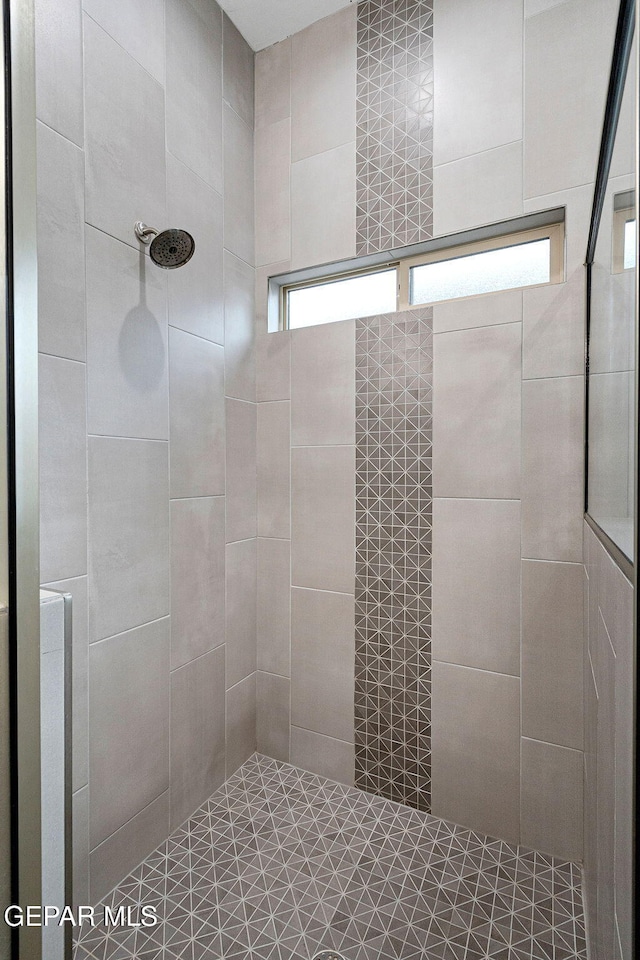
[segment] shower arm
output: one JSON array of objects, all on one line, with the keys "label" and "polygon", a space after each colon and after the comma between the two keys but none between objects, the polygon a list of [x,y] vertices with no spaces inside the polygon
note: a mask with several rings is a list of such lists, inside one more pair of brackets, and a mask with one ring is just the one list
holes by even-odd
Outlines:
[{"label": "shower arm", "polygon": [[158,235],[159,231],[153,228],[148,226],[142,221],[137,221],[134,226],[135,235],[139,241],[147,245],[151,242],[152,238]]}]

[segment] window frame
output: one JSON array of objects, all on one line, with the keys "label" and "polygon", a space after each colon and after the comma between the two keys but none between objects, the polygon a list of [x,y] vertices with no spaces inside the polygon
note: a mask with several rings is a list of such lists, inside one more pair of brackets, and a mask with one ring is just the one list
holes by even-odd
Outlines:
[{"label": "window frame", "polygon": [[625,253],[625,228],[627,222],[632,221],[636,223],[636,251],[638,242],[638,229],[637,216],[635,206],[630,205],[618,208],[614,207],[612,225],[612,247],[611,274],[620,274],[629,269],[633,269],[633,267],[624,267]]}]

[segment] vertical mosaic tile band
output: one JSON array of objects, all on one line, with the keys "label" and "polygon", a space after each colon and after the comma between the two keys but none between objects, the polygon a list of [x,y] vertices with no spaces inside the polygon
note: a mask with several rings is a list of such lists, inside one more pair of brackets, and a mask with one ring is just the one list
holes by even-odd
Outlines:
[{"label": "vertical mosaic tile band", "polygon": [[432,0],[360,0],[357,15],[356,183],[357,199],[356,221],[358,254],[362,255],[429,239],[433,232],[433,23]]},{"label": "vertical mosaic tile band", "polygon": [[432,488],[431,479],[432,393],[432,308],[356,320],[356,624],[355,713],[356,786],[423,811],[430,811],[430,736]]}]

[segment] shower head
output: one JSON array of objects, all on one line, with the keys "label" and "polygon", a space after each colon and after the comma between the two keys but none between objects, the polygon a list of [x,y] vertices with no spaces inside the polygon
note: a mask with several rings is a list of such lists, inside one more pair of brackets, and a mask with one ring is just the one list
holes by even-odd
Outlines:
[{"label": "shower head", "polygon": [[160,232],[139,221],[135,225],[135,234],[140,241],[146,244],[150,244],[150,257],[155,264],[164,269],[175,269],[187,263],[191,258],[195,250],[195,240],[187,231],[173,228]]}]

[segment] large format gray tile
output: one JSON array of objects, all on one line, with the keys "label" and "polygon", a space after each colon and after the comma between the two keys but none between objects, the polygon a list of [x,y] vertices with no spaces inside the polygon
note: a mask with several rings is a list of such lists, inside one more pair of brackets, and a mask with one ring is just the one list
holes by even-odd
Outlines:
[{"label": "large format gray tile", "polygon": [[354,745],[304,729],[292,726],[291,731],[290,762],[295,766],[330,778],[344,784],[352,786],[354,782],[355,770],[355,756]]},{"label": "large format gray tile", "polygon": [[585,279],[582,270],[568,282],[523,290],[523,378],[527,379],[581,375],[584,370],[585,319],[586,315],[585,294]]},{"label": "large format gray tile", "polygon": [[522,745],[521,816],[521,842],[526,846],[565,860],[582,861],[583,789],[583,752],[552,744],[523,738]]},{"label": "large format gray tile", "polygon": [[291,37],[257,52],[255,56],[255,130],[290,117],[291,109]]},{"label": "large format gray tile", "polygon": [[169,619],[165,618],[91,645],[89,651],[90,758],[91,784],[90,839],[92,849],[115,832],[165,791],[169,785],[169,728],[170,706],[169,673]]},{"label": "large format gray tile", "polygon": [[134,223],[139,219],[161,230],[166,218],[164,112],[164,90],[147,72],[90,18],[84,17],[85,66],[86,220],[93,226],[137,248],[138,244],[134,234]]},{"label": "large format gray tile", "polygon": [[46,125],[79,146],[83,146],[83,53],[81,0],[57,0],[57,2],[38,2],[35,6],[34,26],[35,30],[36,84],[36,114]]},{"label": "large format gray tile", "polygon": [[257,750],[261,753],[278,760],[288,762],[290,749],[290,679],[268,673],[257,672],[257,701],[256,724]]},{"label": "large format gray tile", "polygon": [[236,112],[225,103],[223,107],[224,167],[224,247],[252,266],[255,262],[254,223],[254,195],[253,128],[240,118]]},{"label": "large format gray tile", "polygon": [[257,128],[255,135],[255,155],[256,209],[255,213],[256,245],[256,265],[270,264],[288,259],[291,255],[291,218],[290,185],[291,161],[290,152],[291,126],[288,118],[270,125]]},{"label": "large format gray tile", "polygon": [[434,35],[436,39],[436,62],[434,98],[437,108],[434,115],[434,163],[442,164],[522,139],[522,102],[523,66],[522,37],[523,29],[522,6],[509,0],[488,0],[481,4],[468,5],[452,4],[444,0],[434,0]]},{"label": "large format gray tile", "polygon": [[257,452],[258,490],[257,496],[258,510],[258,536],[265,537],[288,538],[290,534],[290,511],[291,507],[290,490],[290,401],[275,401],[257,404]]},{"label": "large format gray tile", "polygon": [[256,676],[254,672],[226,692],[226,724],[227,746],[226,769],[227,779],[256,751]]},{"label": "large format gray tile", "polygon": [[164,0],[82,0],[83,9],[114,39],[160,83],[164,82],[165,53],[164,36]]},{"label": "large format gray tile", "polygon": [[522,321],[523,310],[522,305],[523,292],[519,289],[515,289],[466,298],[458,300],[444,301],[433,305],[433,333],[440,333],[471,328],[518,322]]},{"label": "large format gray tile", "polygon": [[[292,164],[291,178],[292,230],[292,252],[291,257],[293,269],[326,263],[355,256],[356,248],[356,173],[355,143],[351,142]],[[328,209],[332,215],[327,216]]]},{"label": "large format gray tile", "polygon": [[219,495],[225,493],[225,416],[224,393],[224,347],[171,327],[169,333],[170,359],[170,390],[171,498]]},{"label": "large format gray tile", "polygon": [[293,585],[346,593],[353,593],[355,577],[355,451],[351,446],[336,447],[300,447],[292,450],[292,581]]},{"label": "large format gray tile", "polygon": [[434,661],[432,668],[432,813],[487,834],[517,842],[519,835],[520,713],[519,678]]},{"label": "large format gray tile", "polygon": [[89,439],[89,556],[90,640],[95,641],[167,615],[170,603],[168,449],[167,442],[97,437]]},{"label": "large format gray tile", "polygon": [[257,542],[257,662],[259,671],[290,677],[290,542],[286,540],[265,539],[259,538]]},{"label": "large format gray tile", "polygon": [[583,701],[582,692],[583,630],[583,570],[581,565],[524,560],[522,566],[522,730],[523,736],[581,750],[583,746]]},{"label": "large format gray tile", "polygon": [[89,225],[86,232],[88,432],[95,435],[118,436],[148,439],[168,439],[168,363],[166,277],[152,265],[148,257]]},{"label": "large format gray tile", "polygon": [[221,195],[223,183],[222,128],[222,14],[217,4],[196,4],[182,0],[166,0],[166,126],[168,150]]},{"label": "large format gray tile", "polygon": [[520,671],[520,505],[518,501],[496,500],[437,500],[433,501],[433,607],[432,650],[435,659],[517,676]]},{"label": "large format gray tile", "polygon": [[525,381],[522,387],[522,424],[523,444],[522,467],[522,555],[527,558],[569,561],[580,561],[582,554],[584,386],[583,376]]},{"label": "large format gray tile", "polygon": [[165,791],[115,833],[92,851],[90,855],[90,903],[97,903],[124,877],[159,845],[164,841],[169,831],[169,792]]},{"label": "large format gray tile", "polygon": [[607,530],[607,520],[628,517],[629,487],[633,485],[633,477],[629,478],[630,424],[635,419],[633,404],[629,399],[635,377],[633,373],[616,372],[612,373],[591,373],[589,380],[589,488],[588,493],[589,513]]},{"label": "large format gray tile", "polygon": [[222,197],[182,163],[169,154],[167,158],[167,199],[169,224],[192,234],[195,241],[195,251],[191,260],[178,270],[168,271],[169,307],[169,321],[171,325],[220,344],[224,342],[223,286],[223,206]]},{"label": "large format gray tile", "polygon": [[226,486],[226,542],[242,540],[256,536],[256,404],[234,399],[226,399],[226,461],[227,465]]},{"label": "large format gray tile", "polygon": [[[615,716],[614,720],[615,738],[615,861],[616,912],[624,958],[633,956],[632,936],[633,920],[633,844],[634,818],[633,810],[635,734],[634,725],[634,691],[635,671],[633,666],[635,646],[632,626],[633,592],[631,585],[617,567],[609,572],[614,575],[605,585],[605,604],[607,608],[603,612],[605,623],[613,623],[613,632],[609,630],[616,655],[615,666]],[[610,617],[609,606],[615,607],[615,613]]]},{"label": "large format gray tile", "polygon": [[72,143],[39,122],[37,128],[37,173],[38,189],[37,212],[38,268],[38,319],[39,348],[42,352],[77,360],[85,360],[84,247],[84,160],[82,151]]},{"label": "large format gray tile", "polygon": [[266,320],[262,331],[257,325],[256,348],[256,397],[259,402],[268,401],[290,399],[290,351],[291,335],[289,331],[266,332]]},{"label": "large format gray tile", "polygon": [[436,497],[465,497],[518,499],[520,492],[521,325],[510,324],[438,334],[434,338],[433,492]]},{"label": "large format gray tile", "polygon": [[228,16],[223,11],[223,95],[224,99],[246,123],[253,127],[254,121],[254,54],[252,49]]},{"label": "large format gray tile", "polygon": [[44,582],[83,575],[87,570],[87,506],[85,365],[74,361],[41,355],[39,359],[40,551],[40,580]]},{"label": "large format gray tile", "polygon": [[89,895],[89,787],[85,786],[73,794],[72,803],[73,889],[73,904],[75,909],[80,905],[90,904]]},{"label": "large format gray tile", "polygon": [[355,612],[353,596],[322,591],[292,588],[291,597],[291,720],[296,726],[347,742],[354,740],[354,716]]},{"label": "large format gray tile", "polygon": [[225,559],[225,500],[221,497],[171,501],[171,663],[172,669],[197,658],[225,642],[225,615],[224,579]]},{"label": "large format gray tile", "polygon": [[597,898],[597,957],[614,956],[615,866],[615,843],[616,815],[615,792],[616,785],[615,766],[615,744],[616,740],[615,717],[615,658],[604,622],[600,616],[598,626],[598,670],[597,747],[596,784],[598,885]]},{"label": "large format gray tile", "polygon": [[355,320],[295,330],[291,336],[291,413],[292,445],[326,445],[355,443]]},{"label": "large format gray tile", "polygon": [[226,551],[226,684],[227,690],[256,671],[256,596],[257,574],[257,543],[254,539],[227,544]]},{"label": "large format gray tile", "polygon": [[221,647],[174,671],[171,675],[171,762],[170,825],[173,830],[178,826],[225,781],[225,651]]},{"label": "large format gray tile", "polygon": [[224,258],[224,332],[225,354],[225,396],[248,400],[255,400],[256,389],[255,350],[255,270],[232,254],[225,251]]},{"label": "large format gray tile", "polygon": [[353,140],[356,122],[356,28],[357,12],[355,4],[329,18],[322,19],[294,35],[291,41],[291,134],[292,160],[297,161],[342,145]]}]

